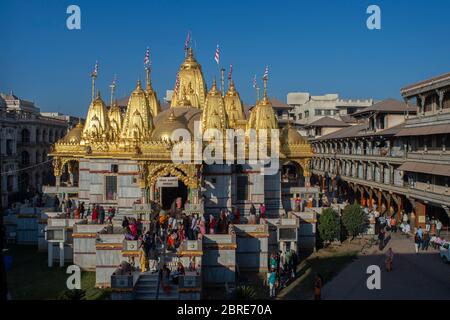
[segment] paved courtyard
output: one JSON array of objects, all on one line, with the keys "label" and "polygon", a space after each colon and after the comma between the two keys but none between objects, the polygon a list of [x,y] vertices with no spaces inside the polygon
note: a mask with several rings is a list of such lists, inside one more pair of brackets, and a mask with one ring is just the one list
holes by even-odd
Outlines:
[{"label": "paved courtyard", "polygon": [[[384,250],[380,252],[375,246],[367,250],[367,252],[349,265],[327,284],[323,288],[322,299],[433,299],[450,299],[450,265],[446,265],[441,261],[437,250],[420,251],[416,256],[413,240],[395,233]],[[369,276],[366,272],[368,265],[378,265],[381,269],[381,290],[368,290],[366,283]],[[395,254],[392,272],[386,272],[384,264],[385,254],[390,246]]]}]

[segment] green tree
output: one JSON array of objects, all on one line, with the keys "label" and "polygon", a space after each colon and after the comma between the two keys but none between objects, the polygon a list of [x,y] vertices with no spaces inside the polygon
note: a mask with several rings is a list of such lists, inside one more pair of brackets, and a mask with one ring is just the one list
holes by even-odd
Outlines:
[{"label": "green tree", "polygon": [[323,210],[321,214],[320,214],[318,227],[320,239],[325,243],[328,243],[338,238],[340,229],[339,218],[335,210],[331,208],[326,208],[328,209]]},{"label": "green tree", "polygon": [[343,225],[351,237],[350,241],[360,234],[363,230],[366,221],[365,220],[364,213],[362,209],[359,204],[355,203],[356,204],[348,205],[343,209],[342,221]]}]

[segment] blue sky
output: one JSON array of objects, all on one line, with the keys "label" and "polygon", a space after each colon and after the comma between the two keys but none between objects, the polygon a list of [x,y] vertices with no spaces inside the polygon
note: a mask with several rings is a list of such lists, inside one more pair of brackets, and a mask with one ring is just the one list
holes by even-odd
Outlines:
[{"label": "blue sky", "polygon": [[[109,85],[116,73],[118,80],[117,97],[129,95],[139,77],[144,78],[143,60],[147,45],[152,49],[153,83],[161,100],[166,90],[173,88],[176,72],[184,57],[183,46],[187,31],[191,30],[197,58],[202,65],[208,86],[218,73],[214,58],[216,43],[220,44],[222,65],[227,68],[232,62],[234,79],[244,101],[248,103],[253,102],[255,95],[252,83],[253,73],[261,77],[267,64],[270,69],[269,94],[285,102],[287,93],[293,91],[307,91],[313,94],[337,93],[346,98],[400,98],[399,91],[402,86],[450,71],[450,19],[450,0],[410,1],[403,0],[379,1],[351,0],[282,1],[234,1],[186,0],[133,1],[35,0],[28,1],[1,0],[0,5],[0,92],[12,91],[21,97],[35,101],[42,110],[55,111],[84,116],[90,100],[90,74],[97,59],[100,67],[97,85],[106,101],[109,97]],[[379,4],[382,14],[382,30],[371,30],[366,29],[366,9],[371,4]],[[71,3],[81,7],[81,30],[70,31],[66,27],[66,9]]]}]

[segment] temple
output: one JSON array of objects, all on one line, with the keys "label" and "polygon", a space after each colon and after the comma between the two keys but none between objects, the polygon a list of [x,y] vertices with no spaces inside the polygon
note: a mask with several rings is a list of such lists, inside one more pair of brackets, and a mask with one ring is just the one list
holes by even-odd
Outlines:
[{"label": "temple", "polygon": [[[247,213],[251,203],[258,204],[265,203],[268,217],[278,217],[286,211],[282,204],[283,196],[289,198],[298,193],[295,188],[309,187],[309,164],[312,154],[311,145],[290,125],[280,130],[280,171],[274,175],[261,175],[259,171],[246,164],[178,164],[173,162],[171,156],[174,143],[171,139],[172,132],[177,129],[187,129],[193,136],[195,121],[199,122],[201,131],[211,128],[224,130],[229,128],[247,130],[278,129],[277,120],[267,93],[267,81],[265,81],[264,97],[251,110],[247,120],[243,105],[232,79],[227,92],[223,96],[214,82],[208,92],[200,64],[196,60],[190,47],[178,73],[179,80],[169,109],[163,111],[152,87],[148,71],[145,90],[139,80],[130,96],[125,114],[114,104],[108,108],[98,92],[89,107],[85,123],[76,126],[64,137],[55,143],[49,155],[53,158],[54,172],[56,179],[56,188],[48,189],[49,193],[67,194],[86,204],[93,203],[113,206],[120,210],[130,209],[136,203],[146,204],[154,201],[160,203],[167,210],[175,198],[182,197],[184,203],[198,204],[203,198],[205,210],[217,215],[221,209],[230,209],[234,206],[240,207],[241,212]],[[179,182],[179,187],[158,187],[158,179],[163,177],[177,177]],[[248,145],[245,152],[248,156]]]},{"label": "temple", "polygon": [[[208,91],[200,63],[196,61],[192,48],[188,48],[185,59],[180,67],[170,106],[163,110],[152,87],[149,68],[145,88],[139,80],[129,98],[126,110],[121,110],[111,96],[111,106],[107,106],[99,93],[93,96],[84,125],[80,123],[55,143],[49,155],[52,159],[57,185],[45,188],[45,193],[89,207],[95,205],[113,209],[118,213],[109,224],[93,224],[88,219],[68,217],[61,213],[48,214],[46,229],[50,265],[59,260],[61,266],[68,259],[85,270],[96,270],[96,286],[116,289],[116,299],[125,299],[124,292],[128,292],[128,298],[153,299],[160,297],[156,276],[136,267],[136,272],[122,274],[119,267],[120,263],[139,257],[140,240],[125,239],[121,224],[123,217],[133,217],[142,223],[144,230],[151,230],[157,216],[179,209],[185,216],[198,215],[219,218],[223,212],[241,212],[226,229],[218,234],[207,232],[201,237],[187,240],[180,245],[176,253],[165,252],[158,262],[176,269],[178,263],[198,271],[185,276],[177,288],[175,298],[198,299],[203,288],[209,286],[233,285],[239,272],[267,272],[269,252],[281,250],[298,250],[300,223],[314,222],[315,217],[301,219],[292,213],[299,200],[318,201],[318,187],[310,187],[310,161],[313,155],[311,145],[289,124],[280,130],[268,93],[267,76],[264,80],[264,93],[247,115],[234,81],[229,78],[228,91],[220,92],[215,81]],[[223,134],[230,129],[243,132],[243,141],[232,139],[232,149],[242,149],[244,153],[232,152],[232,158],[208,164],[204,161],[178,162],[173,160],[173,149],[183,146],[187,153],[199,146],[201,152],[210,147],[205,140],[198,142],[195,137],[198,132],[205,134],[212,129]],[[251,162],[252,132],[256,132],[258,139],[271,130],[276,130],[276,140],[268,142],[271,156],[276,152],[278,166],[269,174],[263,174],[267,164]],[[173,139],[176,131],[190,134],[193,140]],[[263,219],[254,220],[255,205],[258,209],[264,205]],[[302,241],[301,245],[313,248],[315,236],[312,232],[309,240]],[[225,143],[220,145],[213,153],[227,155]],[[63,237],[56,236],[61,228],[70,234]],[[59,242],[59,250],[53,246]]]}]

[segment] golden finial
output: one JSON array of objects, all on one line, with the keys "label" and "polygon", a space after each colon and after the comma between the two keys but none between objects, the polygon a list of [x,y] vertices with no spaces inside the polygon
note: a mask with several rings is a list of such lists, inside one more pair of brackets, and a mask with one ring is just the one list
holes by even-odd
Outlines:
[{"label": "golden finial", "polygon": [[268,81],[267,77],[265,77],[263,78],[264,88],[263,97],[266,101],[267,97],[267,79]]},{"label": "golden finial", "polygon": [[146,67],[146,87],[147,91],[151,91],[152,89],[151,82],[150,71],[151,73],[150,68],[151,67]]},{"label": "golden finial", "polygon": [[187,57],[189,58],[193,58],[193,51],[192,47],[189,47],[187,51]]},{"label": "golden finial", "polygon": [[137,81],[137,85],[136,89],[142,89],[141,82],[141,81],[139,78]]},{"label": "golden finial", "polygon": [[168,118],[168,122],[172,122],[175,121],[175,114],[173,109],[171,107],[171,110]]}]

